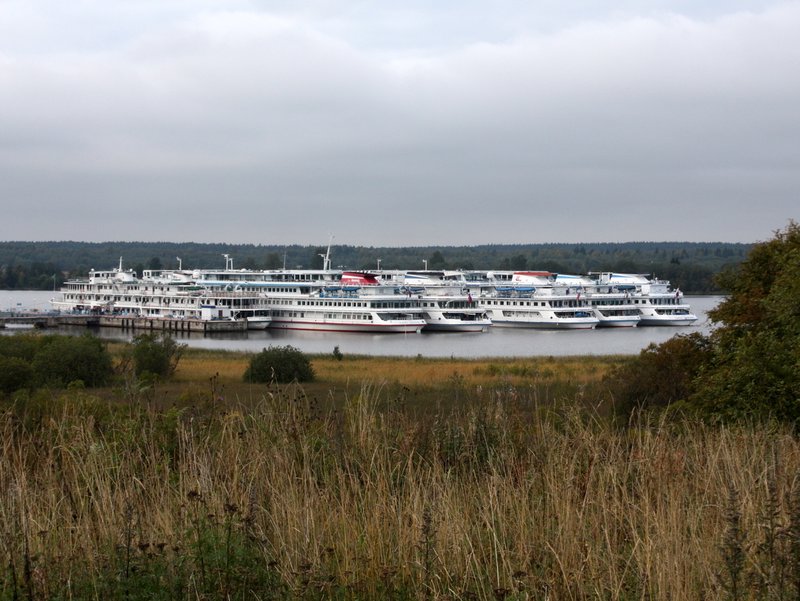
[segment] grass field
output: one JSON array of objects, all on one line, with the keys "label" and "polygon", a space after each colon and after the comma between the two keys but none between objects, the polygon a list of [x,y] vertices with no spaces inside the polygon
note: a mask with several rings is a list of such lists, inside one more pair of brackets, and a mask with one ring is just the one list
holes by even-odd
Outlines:
[{"label": "grass field", "polygon": [[[302,385],[306,394],[325,403],[341,403],[350,395],[357,393],[365,384],[383,390],[385,398],[400,399],[420,410],[467,395],[487,398],[499,391],[548,402],[585,396],[586,391],[596,389],[611,369],[626,359],[619,357],[579,357],[476,360],[454,359],[390,358],[355,356],[345,356],[339,361],[333,355],[312,356],[312,363],[316,376],[316,381]],[[214,396],[241,401],[257,396],[261,388],[241,381],[250,356],[243,353],[226,353],[190,350],[183,357],[172,381],[162,387],[162,395],[171,400],[189,390],[199,398]]]},{"label": "grass field", "polygon": [[317,380],[305,386],[242,383],[247,355],[193,351],[185,353],[173,380],[152,385],[130,380],[99,390],[42,391],[5,398],[0,416],[0,599],[797,599],[800,591],[800,444],[790,432],[767,426],[721,428],[685,421],[642,420],[613,425],[601,378],[622,358],[596,358],[471,361],[313,357]]}]

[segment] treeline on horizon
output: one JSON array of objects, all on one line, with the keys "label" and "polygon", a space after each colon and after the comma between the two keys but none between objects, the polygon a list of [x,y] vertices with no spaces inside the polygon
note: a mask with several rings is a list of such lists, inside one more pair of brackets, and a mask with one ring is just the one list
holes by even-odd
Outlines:
[{"label": "treeline on horizon", "polygon": [[[334,268],[363,270],[374,269],[409,269],[514,270],[539,270],[575,274],[602,271],[650,274],[670,281],[686,293],[716,293],[722,291],[715,282],[715,275],[742,262],[753,244],[710,242],[623,242],[606,243],[487,244],[471,246],[372,247],[337,245],[331,246],[331,263]],[[184,269],[221,269],[225,267],[224,253],[232,258],[236,269],[322,268],[327,246],[146,242],[101,242],[48,241],[44,242],[0,242],[0,289],[53,289],[69,278],[84,276],[90,269],[105,270],[117,267],[122,256],[124,269],[132,269],[139,274],[145,269],[173,269],[178,267],[178,256]]]}]

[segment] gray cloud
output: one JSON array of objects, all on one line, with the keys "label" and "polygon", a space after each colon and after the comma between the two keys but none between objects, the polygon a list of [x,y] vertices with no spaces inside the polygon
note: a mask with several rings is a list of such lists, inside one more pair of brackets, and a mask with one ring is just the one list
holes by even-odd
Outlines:
[{"label": "gray cloud", "polygon": [[[723,5],[706,4],[705,14],[635,13],[635,5],[600,14],[576,3],[573,16],[545,2],[541,20],[505,1],[496,12],[477,2],[464,5],[465,22],[452,35],[444,28],[453,6],[431,12],[409,3],[401,15],[362,8],[358,15],[331,2],[263,9],[251,3],[203,4],[176,1],[115,8],[90,2],[86,13],[32,11],[25,3],[0,3],[0,70],[0,200],[8,216],[0,225],[0,239],[172,240],[317,243],[333,232],[339,242],[353,244],[465,244],[483,242],[658,240],[762,240],[797,215],[799,123],[793,113],[800,102],[800,5],[793,3],[725,14]],[[87,27],[82,37],[57,29],[57,20]],[[412,43],[396,42],[404,27]],[[383,44],[370,31],[389,32]]]}]

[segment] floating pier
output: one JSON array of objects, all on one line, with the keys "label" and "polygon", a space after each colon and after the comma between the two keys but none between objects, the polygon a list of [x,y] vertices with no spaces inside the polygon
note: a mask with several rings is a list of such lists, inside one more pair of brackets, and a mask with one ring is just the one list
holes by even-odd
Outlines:
[{"label": "floating pier", "polygon": [[22,328],[26,327],[41,328],[55,328],[63,326],[104,327],[110,327],[133,330],[209,333],[247,331],[247,321],[243,319],[233,320],[224,320],[179,319],[171,318],[107,315],[62,315],[18,314],[11,316],[0,317],[0,328]]}]

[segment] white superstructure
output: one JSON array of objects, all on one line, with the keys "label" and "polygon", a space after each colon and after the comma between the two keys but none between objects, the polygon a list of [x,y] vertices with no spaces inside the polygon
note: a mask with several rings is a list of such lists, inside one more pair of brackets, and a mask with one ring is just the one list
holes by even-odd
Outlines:
[{"label": "white superstructure", "polygon": [[585,297],[578,290],[555,282],[555,274],[548,272],[489,272],[488,282],[494,282],[477,300],[485,309],[494,326],[542,329],[594,329],[599,321],[595,316]]},{"label": "white superstructure", "polygon": [[54,309],[65,312],[126,317],[170,319],[188,319],[208,321],[246,319],[248,329],[264,329],[270,322],[269,306],[261,295],[232,290],[208,288],[196,285],[186,273],[165,271],[161,272],[149,271],[141,279],[131,270],[124,271],[120,259],[120,268],[108,271],[90,271],[88,277],[66,281],[60,291],[60,296],[51,300]]},{"label": "white superstructure", "polygon": [[681,326],[690,325],[697,320],[697,316],[692,313],[689,305],[683,300],[683,295],[679,289],[673,290],[669,282],[664,280],[652,279],[643,274],[624,274],[607,272],[598,274],[597,279],[598,285],[606,285],[628,294],[639,311],[640,315],[640,325],[645,326],[663,325],[668,326]]},{"label": "white superstructure", "polygon": [[602,284],[589,276],[558,274],[555,281],[567,287],[568,291],[575,290],[578,295],[585,298],[598,321],[597,327],[636,327],[640,321],[640,312],[629,291],[619,289],[611,284]]}]

